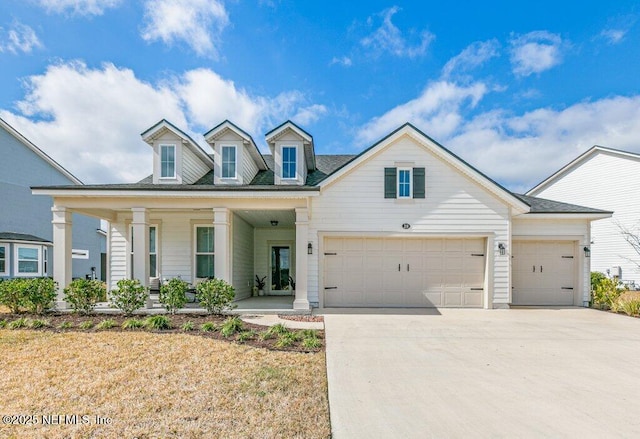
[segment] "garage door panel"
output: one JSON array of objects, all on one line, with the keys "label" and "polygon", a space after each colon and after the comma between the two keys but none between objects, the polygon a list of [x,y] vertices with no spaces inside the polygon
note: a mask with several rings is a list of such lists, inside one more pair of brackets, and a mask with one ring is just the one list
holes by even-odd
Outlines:
[{"label": "garage door panel", "polygon": [[471,292],[471,287],[484,284],[485,257],[471,257],[470,252],[484,254],[486,244],[484,239],[341,238],[326,238],[325,248],[332,250],[326,252],[324,260],[324,285],[338,288],[324,291],[324,306],[341,306],[437,307],[444,306],[455,306],[481,307],[483,303],[483,292]]}]

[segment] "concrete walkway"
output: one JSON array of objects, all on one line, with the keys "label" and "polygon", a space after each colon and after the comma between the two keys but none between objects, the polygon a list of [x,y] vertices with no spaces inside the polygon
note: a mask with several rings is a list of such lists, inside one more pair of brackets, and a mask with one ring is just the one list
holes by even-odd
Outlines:
[{"label": "concrete walkway", "polygon": [[339,314],[325,315],[330,411],[334,438],[568,438],[640,437],[640,320],[582,308],[560,309],[465,310],[447,309],[421,315]]},{"label": "concrete walkway", "polygon": [[313,322],[295,321],[281,318],[276,315],[270,314],[264,315],[244,315],[240,316],[243,321],[254,324],[266,326],[272,326],[278,323],[284,324],[287,328],[296,329],[311,329],[324,330],[324,322]]}]

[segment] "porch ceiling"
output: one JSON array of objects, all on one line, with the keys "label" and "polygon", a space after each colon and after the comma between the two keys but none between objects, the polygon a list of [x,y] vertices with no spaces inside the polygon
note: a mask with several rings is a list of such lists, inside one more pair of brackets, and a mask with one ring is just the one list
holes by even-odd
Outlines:
[{"label": "porch ceiling", "polygon": [[[267,228],[295,228],[295,210],[235,210],[233,211],[241,218],[254,227]],[[272,226],[271,221],[278,221],[278,226]]]}]

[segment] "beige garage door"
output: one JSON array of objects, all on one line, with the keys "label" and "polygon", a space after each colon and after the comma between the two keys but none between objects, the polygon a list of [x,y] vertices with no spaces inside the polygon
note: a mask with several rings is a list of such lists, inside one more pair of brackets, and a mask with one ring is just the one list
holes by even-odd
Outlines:
[{"label": "beige garage door", "polygon": [[513,296],[512,301],[514,305],[574,305],[575,264],[574,243],[570,241],[555,241],[551,242],[535,241],[514,241],[513,246],[512,270],[513,276]]},{"label": "beige garage door", "polygon": [[482,307],[485,264],[485,239],[420,239],[398,238],[341,238],[325,238],[324,249],[324,307]]}]

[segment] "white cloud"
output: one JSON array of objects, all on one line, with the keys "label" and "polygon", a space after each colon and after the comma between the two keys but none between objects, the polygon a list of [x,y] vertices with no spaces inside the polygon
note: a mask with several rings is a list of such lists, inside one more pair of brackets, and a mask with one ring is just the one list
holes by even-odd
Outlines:
[{"label": "white cloud", "polygon": [[122,2],[122,0],[36,0],[39,5],[47,10],[48,12],[61,13],[69,12],[78,15],[102,15],[106,9],[118,7]]},{"label": "white cloud", "polygon": [[[401,8],[394,6],[375,15],[382,18],[382,23],[368,36],[359,41],[363,47],[371,50],[374,56],[378,56],[382,53],[387,52],[397,57],[402,58],[406,57],[412,59],[425,54],[430,43],[435,39],[435,35],[425,30],[421,31],[418,36],[418,42],[412,45],[403,35],[399,28],[392,23],[392,18]],[[368,17],[367,24],[372,25],[374,21],[374,17]]]},{"label": "white cloud", "polygon": [[229,23],[229,16],[221,0],[191,0],[187,2],[180,0],[148,0],[144,3],[146,24],[142,32],[142,39],[151,42],[159,40],[168,45],[178,42],[184,42],[194,50],[198,55],[217,57],[219,52],[220,37],[224,29]]},{"label": "white cloud", "polygon": [[478,41],[471,44],[457,55],[449,60],[442,69],[442,73],[443,77],[448,77],[455,72],[465,72],[471,70],[480,66],[490,59],[499,56],[500,43],[495,38],[487,41]]},{"label": "white cloud", "polygon": [[562,60],[562,40],[560,36],[546,31],[535,31],[517,37],[513,37],[510,41],[511,47],[511,61],[513,73],[518,76],[528,76],[535,73],[539,73],[549,69],[559,64]]},{"label": "white cloud", "polygon": [[42,47],[42,44],[32,28],[19,22],[14,22],[9,30],[5,34],[0,27],[0,52],[9,52],[16,54],[19,52],[30,53],[33,49]]},{"label": "white cloud", "polygon": [[381,116],[373,119],[360,128],[356,135],[356,141],[359,145],[370,143],[382,137],[404,123],[409,122],[435,137],[446,137],[456,130],[463,121],[461,113],[462,109],[465,105],[474,106],[488,91],[486,85],[482,83],[475,83],[468,86],[462,86],[446,81],[437,81],[429,84],[417,98],[393,108]]},{"label": "white cloud", "polygon": [[343,65],[341,66],[350,67],[352,64],[352,59],[346,56],[341,56],[343,57],[333,57],[329,64],[330,66],[336,64]]},{"label": "white cloud", "polygon": [[605,29],[600,32],[599,37],[607,41],[608,44],[614,45],[619,43],[623,41],[628,31],[624,29]]},{"label": "white cloud", "polygon": [[303,125],[311,123],[326,113],[324,106],[310,103],[305,95],[297,91],[284,92],[274,97],[254,96],[210,70],[200,69],[189,71],[180,76],[153,84],[138,79],[132,70],[107,64],[93,70],[80,61],[50,66],[44,74],[30,77],[25,80],[28,88],[25,98],[16,103],[17,111],[0,110],[1,117],[86,183],[134,182],[151,173],[151,148],[140,140],[140,133],[163,118],[189,133],[207,149],[199,134],[228,118],[252,134],[259,143],[264,132],[289,118]]}]

